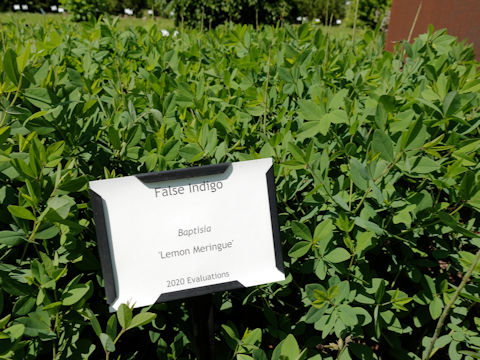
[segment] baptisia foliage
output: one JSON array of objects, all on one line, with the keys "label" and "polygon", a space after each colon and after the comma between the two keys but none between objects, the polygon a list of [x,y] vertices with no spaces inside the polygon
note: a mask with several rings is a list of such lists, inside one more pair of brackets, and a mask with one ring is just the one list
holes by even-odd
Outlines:
[{"label": "baptisia foliage", "polygon": [[273,157],[286,275],[286,281],[214,295],[217,359],[411,359],[428,358],[475,359],[480,349],[479,273],[480,147],[480,75],[471,50],[443,31],[422,35],[412,44],[402,44],[394,55],[383,50],[383,38],[368,30],[353,43],[351,37],[332,36],[311,25],[275,27],[224,26],[205,32],[190,30],[165,38],[155,26],[119,31],[115,20],[106,19],[96,24],[52,24],[29,28],[12,22],[0,29],[0,283],[0,358],[17,359],[179,358],[195,359],[188,302],[177,301],[133,311],[125,304],[112,316],[106,303],[87,182],[91,180],[225,162]]}]

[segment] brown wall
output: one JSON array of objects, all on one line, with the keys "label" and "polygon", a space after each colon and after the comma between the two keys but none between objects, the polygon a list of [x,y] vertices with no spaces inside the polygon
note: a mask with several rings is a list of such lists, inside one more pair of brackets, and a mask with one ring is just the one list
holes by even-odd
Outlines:
[{"label": "brown wall", "polygon": [[465,39],[469,42],[474,44],[474,48],[476,53],[476,57],[480,62],[480,0],[393,0],[390,23],[389,25],[386,46],[386,50],[393,50],[393,44],[398,41],[407,39],[414,21],[420,3],[422,3],[421,10],[413,32],[412,41],[417,35],[427,32],[428,24],[433,24],[436,29],[447,28],[447,32],[451,35],[457,36],[461,40]]}]

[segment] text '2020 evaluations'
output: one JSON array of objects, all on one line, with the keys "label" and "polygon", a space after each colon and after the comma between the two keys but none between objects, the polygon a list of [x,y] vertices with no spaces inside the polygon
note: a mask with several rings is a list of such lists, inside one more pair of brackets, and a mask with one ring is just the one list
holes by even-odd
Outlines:
[{"label": "text '2020 evaluations'", "polygon": [[114,311],[122,303],[130,303],[137,307],[214,292],[284,280],[283,260],[281,252],[272,158],[219,164],[154,173],[142,174],[111,179],[93,181],[89,183],[100,256],[108,303]]}]

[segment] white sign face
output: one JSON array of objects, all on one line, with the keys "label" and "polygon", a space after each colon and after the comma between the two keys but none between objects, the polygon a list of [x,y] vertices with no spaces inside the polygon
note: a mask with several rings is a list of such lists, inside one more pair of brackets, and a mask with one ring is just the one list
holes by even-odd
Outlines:
[{"label": "white sign face", "polygon": [[90,182],[90,188],[97,231],[98,243],[108,302],[114,310],[121,304],[128,302],[136,307],[214,292],[284,280],[283,264],[279,234],[272,163],[271,159],[256,160],[138,175]]}]

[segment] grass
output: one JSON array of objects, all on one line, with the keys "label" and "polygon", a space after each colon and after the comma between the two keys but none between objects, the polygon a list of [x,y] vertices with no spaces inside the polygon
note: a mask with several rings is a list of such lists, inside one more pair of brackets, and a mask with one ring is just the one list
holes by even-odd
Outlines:
[{"label": "grass", "polygon": [[[48,13],[44,15],[38,13],[6,12],[4,13],[0,13],[0,25],[10,22],[14,19],[20,22],[31,26],[45,23],[46,22],[71,22],[69,14],[56,14]],[[123,30],[129,27],[148,26],[155,22],[159,29],[171,29],[175,27],[174,20],[160,17],[137,18],[135,17],[120,17],[119,22],[119,28]],[[317,26],[330,35],[338,36],[351,35],[352,29],[344,25],[336,26],[326,26],[318,24]]]},{"label": "grass", "polygon": [[322,30],[322,31],[327,33],[330,35],[336,35],[340,36],[347,35],[351,35],[352,33],[352,28],[344,25],[336,26],[331,26],[319,25],[319,26]]},{"label": "grass", "polygon": [[[13,19],[24,23],[31,26],[48,22],[70,22],[70,16],[67,14],[48,14],[44,15],[37,13],[17,13],[8,12],[4,13],[0,13],[0,24],[4,24],[9,22]],[[119,26],[121,29],[125,29],[129,27],[146,26],[154,22],[156,23],[159,29],[169,29],[175,27],[173,19],[168,19],[159,17],[143,19],[144,18],[126,17],[120,17]]]}]

